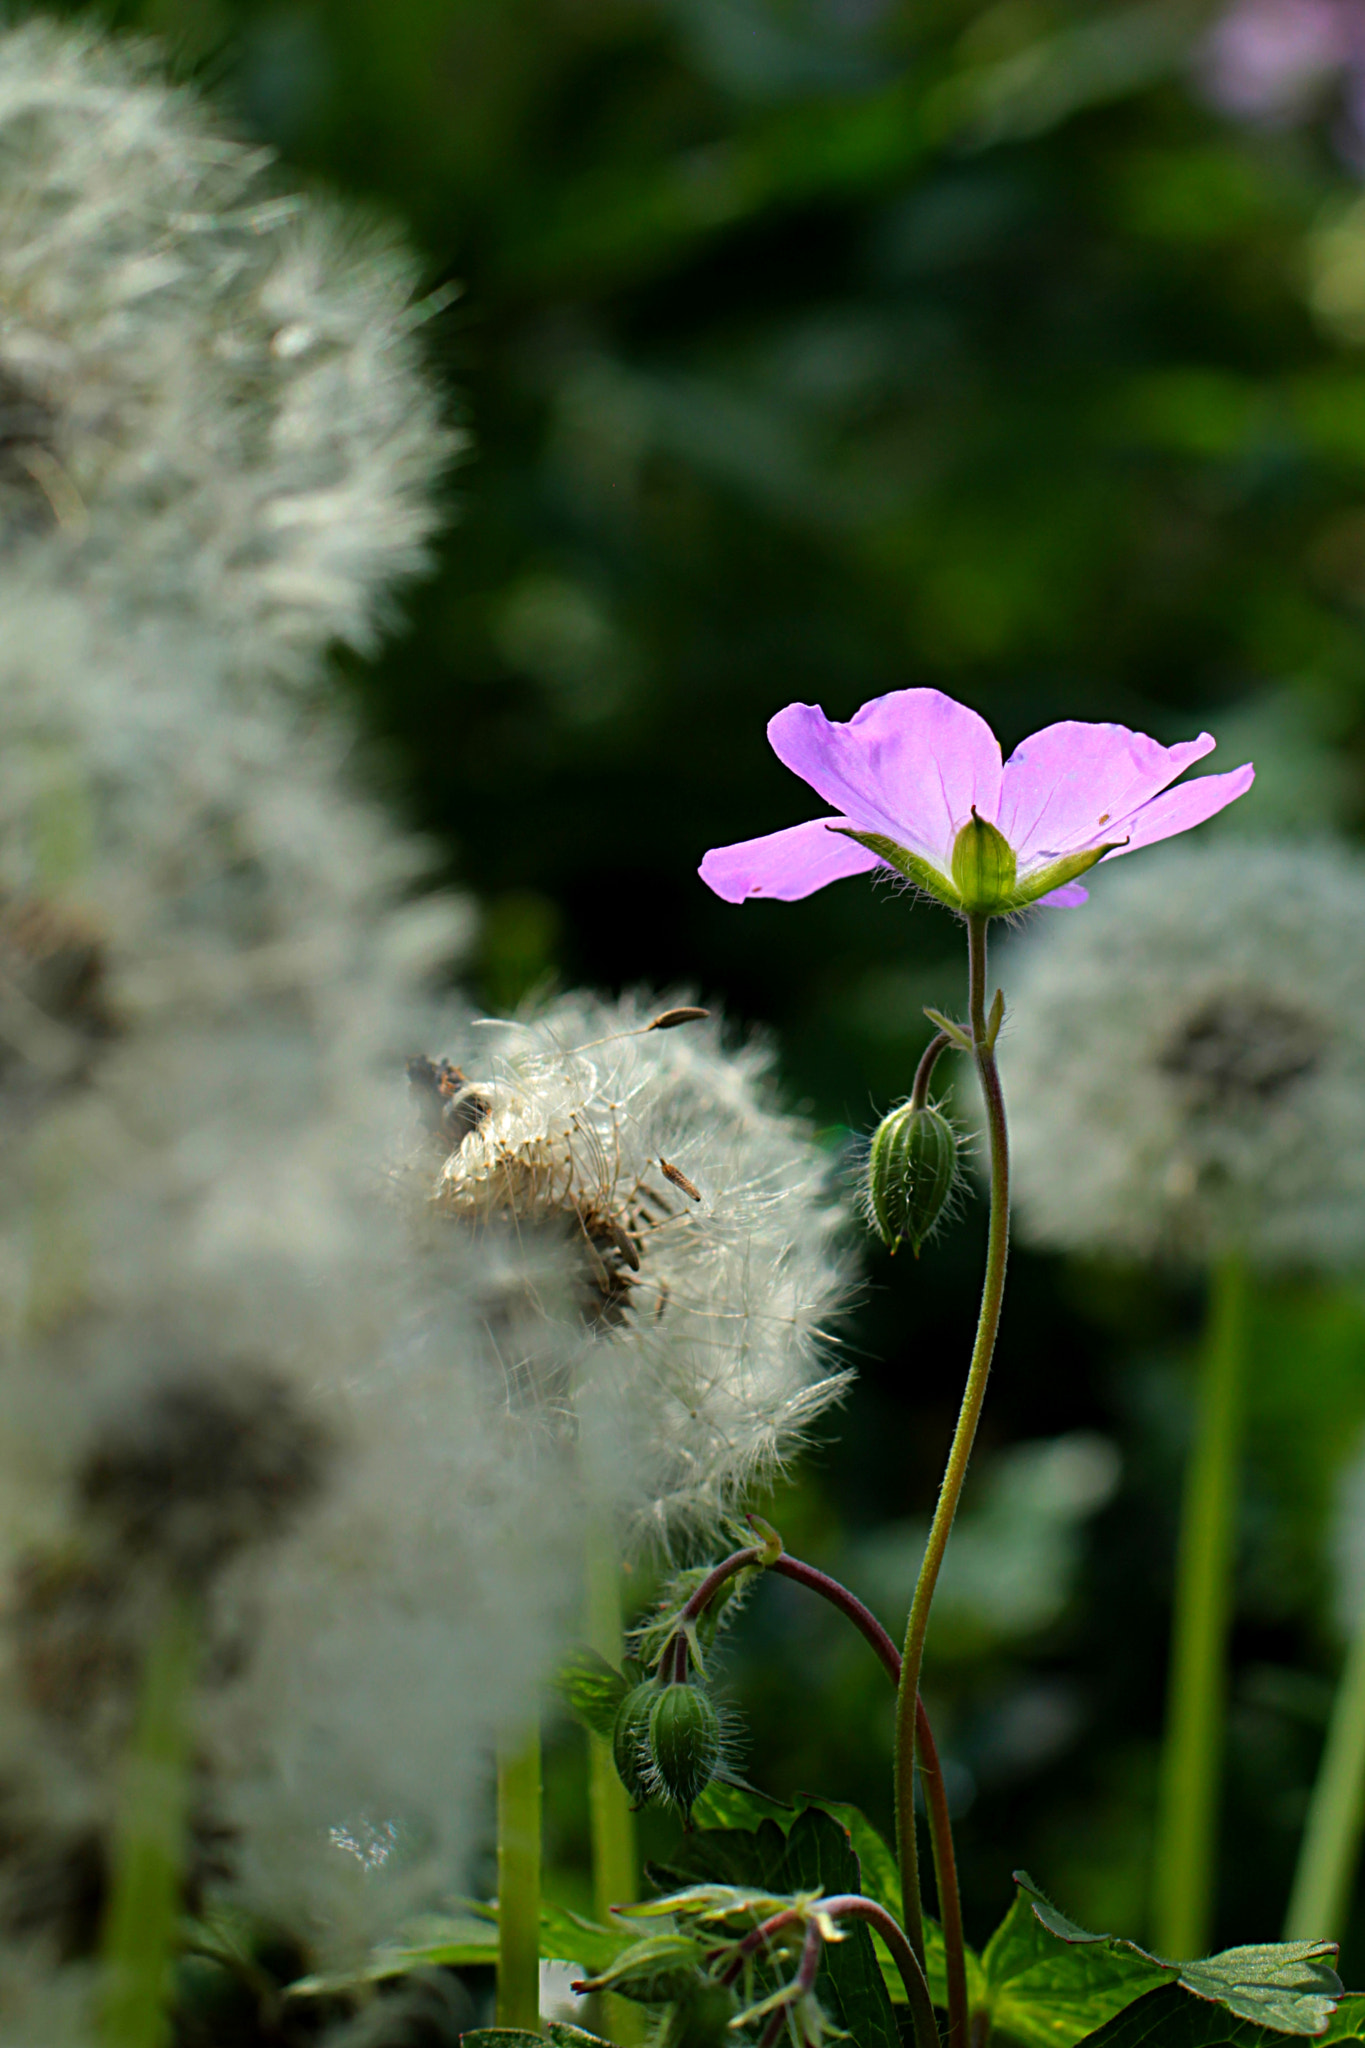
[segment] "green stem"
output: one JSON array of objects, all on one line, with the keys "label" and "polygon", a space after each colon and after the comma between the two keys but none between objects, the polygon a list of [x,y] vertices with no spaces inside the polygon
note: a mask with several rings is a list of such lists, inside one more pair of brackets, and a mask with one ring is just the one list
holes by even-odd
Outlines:
[{"label": "green stem", "polygon": [[987,918],[975,914],[967,918],[969,946],[969,1016],[975,1059],[986,1110],[990,1141],[990,1219],[986,1267],[976,1338],[956,1427],[908,1618],[896,1712],[896,1825],[907,1933],[922,1967],[924,1948],[915,1811],[915,1747],[917,1699],[930,1609],[950,1531],[957,1509],[984,1400],[1000,1320],[1008,1251],[1009,1211],[1008,1139],[1003,1097],[986,1015]]},{"label": "green stem", "polygon": [[[609,1740],[589,1733],[589,1803],[595,1914],[599,1923],[609,1926],[612,1907],[634,1903],[638,1887],[635,1822],[627,1793],[616,1770]],[[588,1641],[613,1667],[621,1664],[624,1644],[619,1555],[610,1524],[596,1521],[588,1530],[585,1548]],[[623,2048],[635,2048],[644,2040],[644,2017],[639,2006],[628,2000],[603,1994],[593,2017],[594,2029]]]},{"label": "green stem", "polygon": [[1185,1481],[1177,1555],[1168,1707],[1159,1786],[1154,1873],[1153,1936],[1158,1953],[1180,1961],[1206,1953],[1211,1932],[1215,1843],[1225,1718],[1227,1644],[1231,1620],[1238,1468],[1241,1448],[1248,1282],[1243,1259],[1231,1255],[1217,1268],[1212,1281],[1208,1332],[1195,1435]]},{"label": "green stem", "polygon": [[1285,1925],[1285,1940],[1340,1939],[1352,1898],[1365,1826],[1365,1610],[1361,1611],[1349,1646],[1308,1814]]},{"label": "green stem", "polygon": [[172,1594],[146,1659],[134,1727],[124,1762],[115,1821],[110,1889],[102,1929],[102,2037],[107,2048],[161,2048],[171,2035],[167,1993],[180,1916],[191,1782],[191,1697],[198,1665],[200,1634],[194,1606],[184,1595]]},{"label": "green stem", "polygon": [[541,1762],[539,1727],[520,1730],[499,1744],[497,1764],[497,1846],[499,1926],[496,2026],[540,2033],[539,1956],[541,1885]]}]

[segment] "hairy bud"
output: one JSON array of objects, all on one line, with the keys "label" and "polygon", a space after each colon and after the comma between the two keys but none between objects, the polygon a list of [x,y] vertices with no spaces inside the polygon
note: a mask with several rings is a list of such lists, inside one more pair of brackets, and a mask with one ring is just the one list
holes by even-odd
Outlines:
[{"label": "hairy bud", "polygon": [[658,1685],[650,1680],[637,1686],[624,1697],[618,1710],[612,1736],[613,1759],[619,1778],[633,1800],[641,1804],[647,1799],[649,1790],[647,1779],[649,1754],[648,1747],[649,1722],[653,1705],[660,1695]]},{"label": "hairy bud", "polygon": [[678,1682],[656,1690],[648,1727],[651,1792],[687,1814],[714,1775],[720,1760],[721,1734],[718,1715],[708,1695],[695,1685]]},{"label": "hairy bud", "polygon": [[910,1243],[915,1256],[943,1213],[957,1176],[957,1138],[950,1124],[937,1108],[906,1103],[888,1113],[873,1135],[867,1170],[867,1203],[874,1226],[892,1252],[903,1238]]}]

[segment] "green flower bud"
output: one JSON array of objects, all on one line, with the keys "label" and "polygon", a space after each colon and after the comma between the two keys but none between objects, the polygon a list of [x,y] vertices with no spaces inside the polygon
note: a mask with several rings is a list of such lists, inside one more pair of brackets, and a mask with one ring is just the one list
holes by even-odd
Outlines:
[{"label": "green flower bud", "polygon": [[721,1739],[718,1715],[707,1694],[692,1684],[676,1683],[657,1690],[649,1718],[648,1741],[652,1768],[649,1788],[687,1814],[713,1776],[720,1760]]},{"label": "green flower bud", "polygon": [[916,1256],[942,1213],[953,1187],[957,1171],[957,1140],[953,1129],[938,1109],[927,1105],[918,1109],[908,1102],[889,1112],[873,1134],[867,1172],[867,1201],[875,1227],[893,1253],[901,1238],[909,1241]]},{"label": "green flower bud", "polygon": [[650,1680],[636,1686],[622,1701],[617,1713],[612,1736],[613,1759],[619,1778],[634,1802],[643,1803],[648,1796],[648,1735],[651,1710],[660,1693],[658,1685]]},{"label": "green flower bud", "polygon": [[707,1954],[704,1944],[693,1936],[677,1933],[663,1933],[646,1938],[626,1950],[607,1969],[575,1985],[576,1992],[590,1994],[610,1992],[647,2005],[690,1999],[706,1982],[700,1970]]},{"label": "green flower bud", "polygon": [[997,916],[1017,907],[1017,863],[1015,853],[999,829],[978,816],[974,807],[971,818],[957,833],[952,855],[952,877],[965,913]]}]

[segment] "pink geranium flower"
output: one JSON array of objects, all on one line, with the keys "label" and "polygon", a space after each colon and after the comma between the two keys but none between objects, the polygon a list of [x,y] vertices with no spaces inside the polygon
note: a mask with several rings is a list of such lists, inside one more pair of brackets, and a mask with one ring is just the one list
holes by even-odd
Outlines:
[{"label": "pink geranium flower", "polygon": [[1210,734],[1169,748],[1120,725],[1062,721],[1022,741],[1006,763],[992,730],[978,714],[931,688],[894,691],[863,706],[848,723],[831,722],[817,706],[791,704],[769,721],[768,736],[778,758],[835,808],[835,814],[707,853],[700,875],[720,897],[737,903],[756,896],[795,901],[838,879],[882,867],[897,871],[955,910],[970,914],[1003,915],[1037,902],[1072,906],[1088,897],[1076,878],[1098,862],[1181,833],[1211,817],[1246,791],[1255,777],[1251,764],[1171,788],[1177,777],[1216,745]]}]

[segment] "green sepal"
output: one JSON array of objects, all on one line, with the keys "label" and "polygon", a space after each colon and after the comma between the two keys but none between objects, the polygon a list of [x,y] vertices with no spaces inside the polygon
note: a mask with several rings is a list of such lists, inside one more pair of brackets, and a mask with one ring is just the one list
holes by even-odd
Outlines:
[{"label": "green sepal", "polygon": [[999,915],[1013,906],[1017,877],[1017,861],[1013,848],[995,825],[980,817],[973,805],[970,820],[958,830],[952,854],[952,877],[961,907],[969,915]]},{"label": "green sepal", "polygon": [[1017,884],[1009,908],[1015,910],[1027,907],[1046,895],[1085,874],[1107,854],[1129,842],[1120,840],[1065,857],[1029,875]]},{"label": "green sepal", "polygon": [[853,828],[833,825],[828,828],[862,845],[929,895],[952,910],[961,911],[964,907],[960,896],[952,881],[931,864],[884,835],[859,831]]},{"label": "green sepal", "polygon": [[678,1932],[662,1932],[638,1941],[621,1953],[609,1967],[582,1981],[576,1988],[587,1994],[611,1993],[644,2004],[671,2003],[690,1994],[707,1954],[707,1946],[694,1936]]},{"label": "green sepal", "polygon": [[970,1054],[974,1051],[973,1041],[967,1029],[934,1008],[925,1005],[922,1013],[946,1035],[957,1049]]},{"label": "green sepal", "polygon": [[570,1714],[590,1732],[607,1740],[611,1739],[621,1704],[631,1689],[628,1679],[590,1646],[582,1645],[576,1648],[558,1673],[557,1688]]}]

